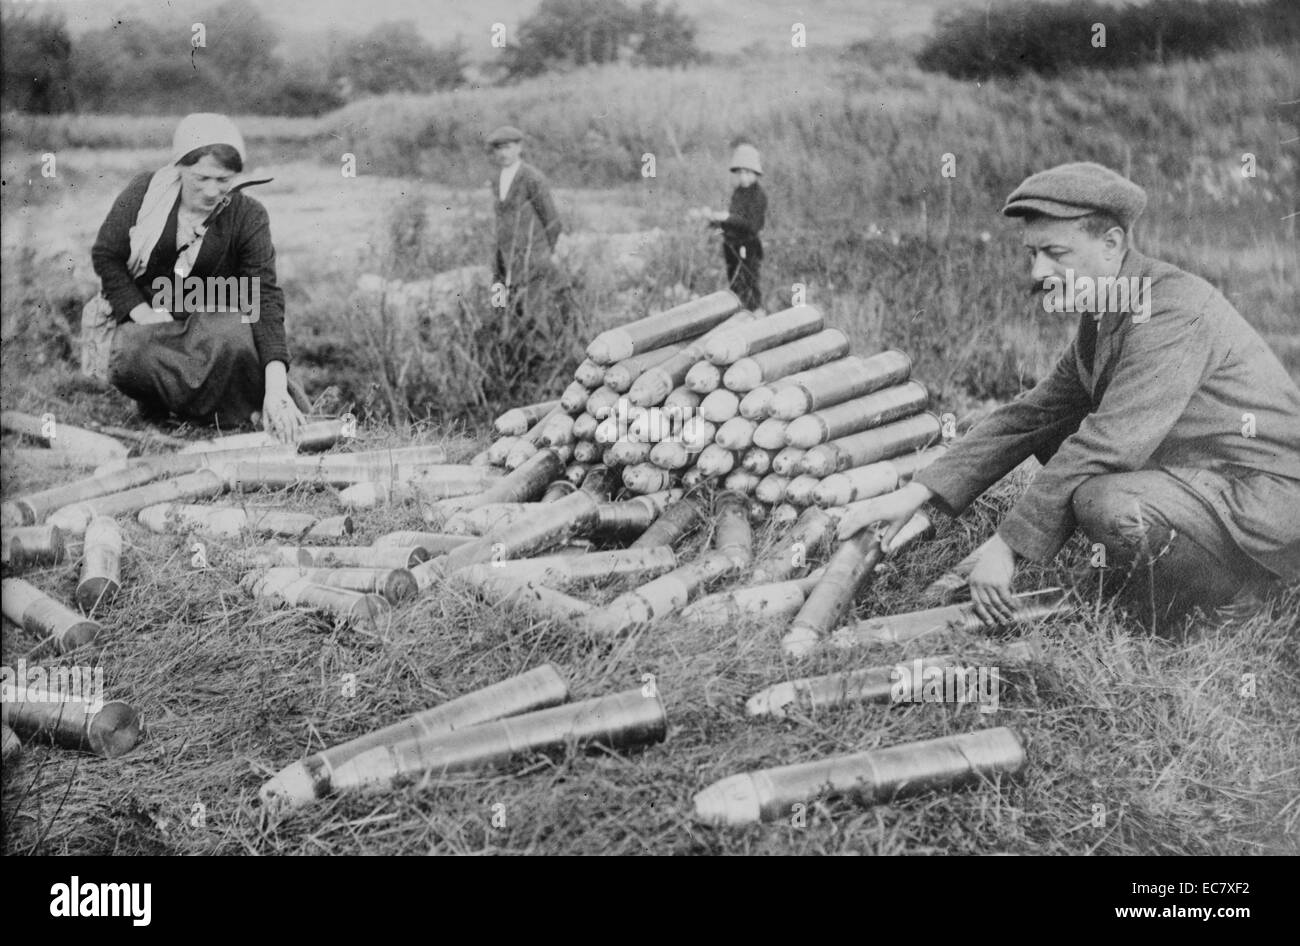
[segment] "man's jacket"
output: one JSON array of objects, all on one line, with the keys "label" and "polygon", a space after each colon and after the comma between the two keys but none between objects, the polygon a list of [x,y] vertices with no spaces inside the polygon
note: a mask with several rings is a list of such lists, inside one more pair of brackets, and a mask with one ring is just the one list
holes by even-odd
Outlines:
[{"label": "man's jacket", "polygon": [[[1013,402],[996,411],[915,479],[936,493],[936,503],[955,515],[1031,454],[1045,464],[1000,527],[999,534],[1016,553],[1037,563],[1052,559],[1076,528],[1070,501],[1076,488],[1093,476],[1148,469],[1163,469],[1192,486],[1206,501],[1244,553],[1280,577],[1300,580],[1300,390],[1258,334],[1211,284],[1173,266],[1129,250],[1118,275],[1150,280],[1150,320],[1123,312],[1108,312],[1096,323],[1092,314],[1083,314],[1073,344],[1043,381]],[[1231,481],[1225,490],[1210,484],[1216,478],[1196,476],[1208,469]]]},{"label": "man's jacket", "polygon": [[504,200],[500,200],[497,179],[493,179],[491,185],[496,215],[496,278],[510,285],[518,286],[548,274],[551,269],[549,258],[556,245],[562,229],[548,183],[543,174],[527,162],[521,162]]}]

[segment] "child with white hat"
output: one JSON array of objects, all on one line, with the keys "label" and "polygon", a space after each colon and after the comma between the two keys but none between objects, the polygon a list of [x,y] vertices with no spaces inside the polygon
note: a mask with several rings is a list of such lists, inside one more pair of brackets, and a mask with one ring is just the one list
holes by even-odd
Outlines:
[{"label": "child with white hat", "polygon": [[753,144],[742,142],[734,148],[730,168],[735,185],[728,211],[709,212],[709,225],[719,227],[723,236],[723,249],[729,287],[740,299],[745,308],[756,312],[761,306],[760,271],[763,249],[759,234],[764,224],[768,200],[759,182],[762,172],[759,150]]}]

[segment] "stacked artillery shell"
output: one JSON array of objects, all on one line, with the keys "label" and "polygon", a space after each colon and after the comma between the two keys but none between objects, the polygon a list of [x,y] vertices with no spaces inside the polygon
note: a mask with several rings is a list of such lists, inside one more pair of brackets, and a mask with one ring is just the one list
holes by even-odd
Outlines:
[{"label": "stacked artillery shell", "polygon": [[[900,643],[947,631],[974,632],[988,629],[988,625],[975,614],[973,604],[960,604],[922,610],[899,615],[875,617],[840,628],[831,635],[830,641],[835,647],[848,648],[871,643]],[[1067,595],[1055,592],[1047,594],[1036,592],[1016,596],[1016,609],[1013,614],[1013,623],[1025,623],[1067,613],[1072,609]]]},{"label": "stacked artillery shell", "polygon": [[90,520],[97,516],[118,516],[137,513],[148,506],[172,502],[183,502],[200,498],[212,498],[227,490],[227,481],[219,472],[209,469],[200,469],[174,478],[152,482],[123,491],[61,508],[52,514],[48,520],[68,532],[78,535],[83,534]]},{"label": "stacked artillery shell", "polygon": [[1000,727],[815,761],[731,776],[714,783],[694,796],[696,818],[716,825],[740,825],[786,818],[795,804],[807,804],[826,795],[851,797],[857,803],[867,805],[990,777],[1000,773],[1013,774],[1025,764],[1024,750],[1014,731]]},{"label": "stacked artillery shell", "polygon": [[[901,385],[885,389],[809,413],[789,422],[783,430],[786,445],[807,449],[829,441],[910,416],[924,409],[930,400],[926,387],[913,379]],[[774,417],[763,423],[784,423]]]},{"label": "stacked artillery shell", "polygon": [[117,522],[110,517],[97,517],[90,522],[86,531],[83,549],[83,561],[79,583],[76,590],[76,600],[83,611],[90,612],[97,606],[111,602],[120,588],[120,565],[122,550],[122,538]]},{"label": "stacked artillery shell", "polygon": [[704,349],[717,334],[747,323],[754,319],[754,314],[746,310],[740,310],[731,315],[720,325],[701,336],[668,359],[644,372],[633,384],[627,395],[632,404],[644,407],[663,403],[675,388],[683,384],[687,373],[703,356]]},{"label": "stacked artillery shell", "polygon": [[903,352],[891,349],[866,358],[851,356],[783,378],[768,400],[765,408],[768,416],[788,420],[904,382],[910,377],[911,361]]},{"label": "stacked artillery shell", "polygon": [[17,567],[40,564],[55,564],[64,557],[66,547],[62,531],[55,525],[48,524],[39,526],[22,526],[4,529],[0,534],[0,562]]},{"label": "stacked artillery shell", "polygon": [[686,303],[631,323],[602,332],[588,345],[587,356],[597,364],[607,366],[640,353],[698,336],[742,308],[740,301],[733,293],[722,291]]},{"label": "stacked artillery shell", "polygon": [[22,579],[6,578],[0,584],[0,593],[4,617],[40,638],[51,637],[60,652],[70,651],[95,641],[102,629],[98,622],[86,619]]},{"label": "stacked artillery shell", "polygon": [[500,765],[522,754],[597,744],[614,749],[661,741],[666,735],[666,714],[658,696],[647,697],[638,689],[571,704],[566,704],[493,721],[484,722],[443,735],[420,737],[392,746],[380,746],[349,758],[333,769],[332,786],[335,791],[357,790],[382,791],[408,780],[432,779],[449,772]]},{"label": "stacked artillery shell", "polygon": [[748,392],[774,380],[840,359],[848,353],[849,343],[844,333],[836,329],[826,329],[817,333],[738,360],[728,368],[723,377],[723,384],[731,391],[741,393]]},{"label": "stacked artillery shell", "polygon": [[521,436],[560,405],[558,400],[548,401],[509,410],[496,418],[493,426],[500,436]]},{"label": "stacked artillery shell", "polygon": [[491,720],[561,704],[568,698],[568,685],[552,665],[546,664],[517,676],[506,679],[406,718],[398,722],[302,759],[283,769],[263,785],[258,794],[262,803],[271,808],[295,809],[307,806],[333,793],[333,776],[335,769],[351,758],[373,749],[399,744],[412,738],[437,736]]},{"label": "stacked artillery shell", "polygon": [[825,323],[822,314],[815,306],[804,305],[791,308],[734,328],[730,328],[713,336],[706,345],[704,355],[710,364],[721,367],[729,367],[739,360],[822,331]]},{"label": "stacked artillery shell", "polygon": [[245,576],[242,584],[255,597],[291,607],[323,611],[348,624],[371,624],[390,611],[389,602],[380,595],[321,585],[302,575],[298,569],[252,572]]},{"label": "stacked artillery shell", "polygon": [[[892,702],[896,697],[910,694],[910,681],[914,681],[915,671],[952,670],[966,676],[974,674],[974,668],[963,666],[954,655],[945,654],[894,665],[872,667],[783,682],[767,687],[750,697],[746,704],[746,715],[784,718],[792,712],[813,713],[848,704],[874,702]],[[999,659],[1021,661],[1032,657],[1033,649],[1027,642],[1019,641],[999,649]]]},{"label": "stacked artillery shell", "polygon": [[824,478],[834,473],[892,458],[907,452],[932,445],[940,439],[941,425],[937,417],[929,412],[914,414],[904,419],[832,440],[809,449],[800,462],[800,472],[816,477]]},{"label": "stacked artillery shell", "polygon": [[563,409],[557,402],[555,407],[522,435],[506,456],[504,463],[507,469],[514,470],[520,467],[530,458],[549,445],[544,442],[545,433],[555,418],[565,416]]},{"label": "stacked artillery shell", "polygon": [[54,451],[100,462],[107,462],[126,458],[129,450],[126,446],[112,437],[55,421],[48,424],[43,418],[14,411],[2,411],[0,415],[0,428],[44,441]]},{"label": "stacked artillery shell", "polygon": [[134,709],[125,702],[115,701],[100,704],[81,700],[63,700],[54,695],[40,692],[19,690],[15,700],[0,701],[0,719],[22,740],[38,739],[65,748],[90,752],[108,758],[114,758],[129,752],[139,741],[141,734],[140,720]]},{"label": "stacked artillery shell", "polygon": [[[810,654],[838,623],[863,585],[871,580],[872,572],[885,556],[878,537],[871,529],[864,528],[840,545],[832,555],[826,567],[826,575],[808,595],[804,605],[796,616],[782,642],[783,651],[790,657],[802,657]],[[930,527],[929,519],[919,511],[900,531],[893,544],[894,549],[900,548]]]},{"label": "stacked artillery shell", "polygon": [[813,492],[813,500],[823,508],[846,505],[880,496],[895,490],[915,474],[929,465],[947,450],[941,445],[894,458],[852,468],[826,477],[819,481]]}]

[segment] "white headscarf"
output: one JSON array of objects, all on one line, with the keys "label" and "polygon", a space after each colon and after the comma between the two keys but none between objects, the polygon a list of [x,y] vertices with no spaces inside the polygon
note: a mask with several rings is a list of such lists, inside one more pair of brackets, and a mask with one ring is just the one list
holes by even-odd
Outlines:
[{"label": "white headscarf", "polygon": [[245,146],[242,136],[232,121],[226,116],[214,113],[193,113],[181,120],[174,134],[170,163],[153,174],[133,226],[129,232],[130,248],[128,268],[134,278],[144,271],[162,233],[181,187],[179,160],[195,149],[214,144],[228,144],[236,150],[242,162],[245,158]]}]

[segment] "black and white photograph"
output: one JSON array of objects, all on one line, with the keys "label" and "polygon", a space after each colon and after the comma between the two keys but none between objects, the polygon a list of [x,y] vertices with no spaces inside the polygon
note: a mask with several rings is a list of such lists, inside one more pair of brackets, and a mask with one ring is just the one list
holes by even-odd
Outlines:
[{"label": "black and white photograph", "polygon": [[[1074,891],[1089,916],[1113,928],[1167,917],[1241,932],[1257,890],[1224,859],[1300,853],[1300,2],[1272,0],[0,0],[3,78],[0,118],[0,491],[3,500],[2,853],[41,860],[38,898],[8,912],[148,927],[170,896],[111,873],[156,856],[1058,856],[1106,859],[1106,885]],[[1115,858],[1213,858],[1217,869],[1136,869]],[[1001,861],[1031,885],[1050,882],[1024,861]],[[249,894],[286,923],[280,902],[260,888]]]}]

